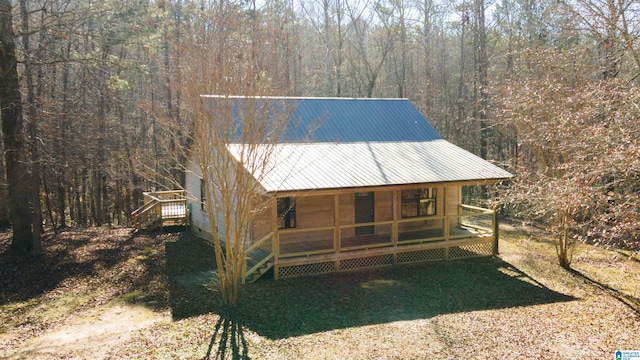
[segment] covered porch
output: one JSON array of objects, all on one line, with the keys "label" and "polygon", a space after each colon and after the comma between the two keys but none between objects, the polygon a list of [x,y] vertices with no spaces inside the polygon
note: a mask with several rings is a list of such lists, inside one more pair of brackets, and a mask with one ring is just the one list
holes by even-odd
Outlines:
[{"label": "covered porch", "polygon": [[256,240],[248,250],[248,263],[245,279],[253,281],[269,268],[273,267],[275,279],[427,261],[494,255],[498,252],[497,217],[495,211],[468,205],[460,204],[460,186],[440,186],[434,187],[440,195],[436,197],[432,216],[404,217],[402,188],[375,192],[375,201],[372,205],[370,221],[362,221],[367,218],[359,215],[358,197],[360,192],[343,192],[303,197],[297,196],[295,227],[284,228],[275,197],[269,213],[261,223],[273,225],[268,229],[257,225],[254,235]]}]

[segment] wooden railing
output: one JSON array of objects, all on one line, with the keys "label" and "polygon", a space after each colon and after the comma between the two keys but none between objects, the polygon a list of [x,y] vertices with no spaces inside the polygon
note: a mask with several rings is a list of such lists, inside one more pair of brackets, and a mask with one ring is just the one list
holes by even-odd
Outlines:
[{"label": "wooden railing", "polygon": [[[348,224],[309,228],[275,229],[246,249],[247,263],[243,268],[243,280],[254,281],[270,268],[274,268],[274,278],[298,276],[371,266],[439,259],[455,259],[463,257],[494,255],[498,254],[498,237],[496,213],[492,210],[466,205],[459,205],[457,213],[450,215],[388,220],[368,223]],[[365,228],[372,233],[362,234]],[[280,272],[285,269],[285,276]]]},{"label": "wooden railing", "polygon": [[[245,253],[247,262],[243,268],[243,279],[269,264],[273,265],[281,257],[285,262],[298,258],[359,250],[366,250],[394,246],[412,248],[418,246],[438,247],[437,243],[441,242],[443,247],[455,246],[463,239],[485,238],[496,234],[497,219],[494,211],[466,205],[460,205],[457,214],[396,220],[301,229],[284,229],[270,232],[247,248]],[[148,213],[158,214],[158,204],[166,204],[180,200],[178,196],[174,199],[165,199],[149,194],[150,201],[139,210],[138,217]],[[343,232],[350,234],[360,227],[374,227],[371,235],[343,236]],[[300,233],[308,236],[301,237]],[[497,251],[497,241],[495,245]]]},{"label": "wooden railing", "polygon": [[[277,231],[279,240],[277,244],[278,248],[274,253],[275,258],[289,258],[318,255],[356,250],[366,250],[376,248],[392,246],[415,245],[430,243],[455,241],[465,239],[484,238],[497,235],[496,227],[497,221],[495,212],[491,210],[467,205],[459,205],[457,214],[382,221],[375,222],[311,228],[283,229]],[[374,229],[372,235],[355,235],[355,228],[370,227]]]},{"label": "wooden railing", "polygon": [[[247,262],[243,268],[242,279],[246,279],[248,274],[252,274],[268,262],[274,257],[274,251],[273,233],[272,231],[245,250],[245,258]],[[249,260],[251,260],[251,264],[249,264]],[[250,268],[247,266],[253,266]]]},{"label": "wooden railing", "polygon": [[464,205],[459,205],[458,215],[460,218],[459,224],[464,228],[472,229],[480,234],[492,234],[494,230],[496,221],[496,215],[495,211],[478,207],[462,204]]},{"label": "wooden railing", "polygon": [[135,229],[150,228],[156,226],[163,226],[169,223],[181,225],[186,225],[187,217],[186,197],[184,190],[175,190],[171,191],[145,192],[144,195],[145,204],[131,213],[133,225]]}]

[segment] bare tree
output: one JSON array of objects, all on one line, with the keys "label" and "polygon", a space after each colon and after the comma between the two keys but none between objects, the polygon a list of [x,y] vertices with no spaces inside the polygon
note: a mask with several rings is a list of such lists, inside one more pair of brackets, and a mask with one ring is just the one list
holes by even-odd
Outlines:
[{"label": "bare tree", "polygon": [[544,52],[529,50],[522,59],[514,63],[516,74],[503,80],[495,91],[497,108],[494,114],[499,126],[510,126],[516,129],[521,146],[514,183],[503,194],[519,214],[547,225],[555,234],[560,266],[567,267],[571,264],[572,244],[575,240],[637,248],[640,241],[640,224],[636,215],[640,209],[640,200],[638,196],[640,173],[640,149],[635,139],[640,135],[640,126],[638,122],[640,89],[618,79],[598,79],[592,75],[600,72],[600,66],[589,62],[582,49],[562,50],[549,49]]},{"label": "bare tree", "polygon": [[[216,256],[220,292],[226,305],[237,306],[239,299],[239,291],[243,275],[252,222],[263,210],[272,206],[273,199],[261,195],[260,179],[271,171],[268,160],[277,147],[277,141],[282,137],[290,111],[283,102],[276,106],[277,101],[265,101],[262,96],[277,93],[287,88],[286,79],[281,79],[269,60],[278,57],[267,48],[278,39],[267,37],[268,31],[251,31],[251,21],[261,21],[244,17],[240,9],[231,4],[224,3],[208,12],[199,14],[198,24],[192,24],[184,38],[190,40],[182,44],[186,55],[182,88],[186,110],[193,122],[192,139],[190,150],[191,170],[202,179],[207,200],[203,205],[208,218]],[[233,155],[229,150],[229,144],[238,144],[238,151]],[[254,42],[269,45],[261,48],[252,46]],[[202,94],[218,94],[222,96],[207,97]],[[238,97],[228,96],[235,94],[243,95]],[[215,32],[210,29],[225,29]]]},{"label": "bare tree", "polygon": [[379,2],[371,3],[367,1],[364,5],[360,3],[347,3],[346,7],[353,33],[352,45],[355,52],[350,58],[353,74],[364,74],[364,78],[358,86],[358,92],[360,96],[371,97],[377,83],[386,58],[393,48],[393,43],[392,39],[393,29],[388,25],[391,20],[392,10]]}]

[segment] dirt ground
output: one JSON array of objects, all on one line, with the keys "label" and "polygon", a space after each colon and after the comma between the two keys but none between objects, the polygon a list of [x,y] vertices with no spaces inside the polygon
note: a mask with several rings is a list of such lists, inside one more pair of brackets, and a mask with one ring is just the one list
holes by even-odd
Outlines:
[{"label": "dirt ground", "polygon": [[129,338],[135,331],[149,327],[161,321],[171,321],[169,314],[159,313],[140,306],[123,305],[98,307],[92,312],[93,314],[80,317],[61,326],[52,328],[50,331],[26,341],[9,357],[30,359],[37,358],[72,358],[95,359],[104,358],[111,349]]},{"label": "dirt ground", "polygon": [[552,359],[564,358],[595,359],[611,358],[616,349],[640,349],[640,317],[638,301],[640,294],[640,263],[618,251],[584,247],[578,248],[571,273],[556,266],[551,244],[540,237],[539,232],[517,226],[506,229],[500,257],[436,263],[277,281],[268,278],[243,288],[241,307],[233,310],[222,307],[216,292],[201,285],[185,285],[177,279],[212,269],[211,249],[197,239],[174,232],[133,235],[130,229],[95,229],[71,230],[46,239],[43,259],[16,258],[7,251],[11,234],[0,232],[0,359],[120,359],[124,358],[315,359],[477,359],[512,358]]}]

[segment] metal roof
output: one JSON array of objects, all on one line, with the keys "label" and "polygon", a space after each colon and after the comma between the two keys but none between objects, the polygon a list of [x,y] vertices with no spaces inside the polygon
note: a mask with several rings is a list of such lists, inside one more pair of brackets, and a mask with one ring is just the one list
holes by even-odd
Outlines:
[{"label": "metal roof", "polygon": [[260,117],[264,106],[269,106],[268,110],[275,119],[279,113],[288,116],[287,129],[280,142],[292,143],[307,142],[339,142],[394,141],[427,141],[442,138],[416,108],[406,99],[333,98],[260,97],[236,97],[204,96],[215,114],[217,105],[222,112],[232,108],[232,117],[239,121],[246,112],[256,112]]},{"label": "metal roof", "polygon": [[275,117],[279,114],[286,114],[288,118],[287,130],[277,145],[259,144],[227,144],[231,154],[239,161],[243,146],[253,146],[261,163],[261,169],[251,169],[250,161],[244,165],[257,179],[267,192],[329,189],[476,180],[494,180],[510,178],[512,174],[475,155],[444,140],[413,105],[406,99],[303,98],[277,97],[239,97],[203,96],[214,113],[231,109],[231,117],[240,122],[249,112]]},{"label": "metal roof", "polygon": [[231,144],[227,148],[238,161],[243,146],[256,146],[257,153],[271,152],[267,164],[261,164],[260,169],[255,169],[255,176],[267,192],[295,191],[408,184],[431,183],[472,180],[493,180],[511,178],[510,173],[477,156],[442,139],[430,141],[410,142],[369,142],[347,143],[307,143],[268,145],[253,145]]}]

